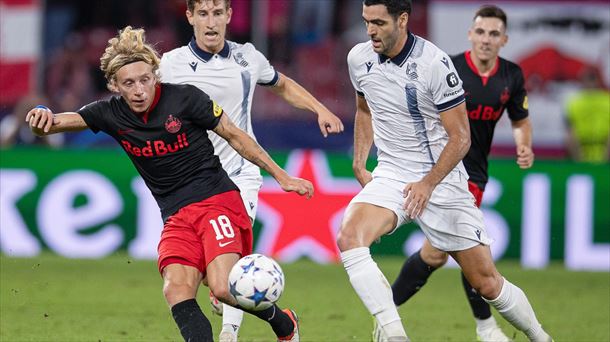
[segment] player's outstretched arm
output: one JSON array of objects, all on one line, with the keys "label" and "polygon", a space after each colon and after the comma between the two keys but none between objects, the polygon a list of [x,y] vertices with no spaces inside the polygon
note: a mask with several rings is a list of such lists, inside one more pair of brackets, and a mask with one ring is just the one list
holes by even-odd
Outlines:
[{"label": "player's outstretched arm", "polygon": [[515,140],[517,157],[517,163],[521,169],[525,169],[529,168],[533,165],[534,161],[534,154],[532,148],[532,128],[530,119],[527,117],[517,121],[511,121],[514,140]]},{"label": "player's outstretched arm", "polygon": [[366,162],[368,158],[373,141],[373,133],[371,113],[365,98],[362,96],[356,95],[356,112],[355,117],[354,140],[353,163],[352,167],[356,178],[363,187],[372,180],[372,173],[366,169]]},{"label": "player's outstretched arm", "polygon": [[343,124],[339,118],[331,112],[310,93],[295,81],[279,72],[279,79],[277,84],[273,87],[271,89],[274,93],[283,98],[288,103],[297,108],[311,111],[317,114],[319,127],[323,136],[327,137],[329,133],[339,133],[343,132],[344,128]]},{"label": "player's outstretched arm", "polygon": [[53,114],[51,110],[43,106],[37,106],[28,112],[25,119],[28,123],[31,130],[35,135],[40,136],[69,131],[77,131],[86,129],[88,127],[81,115],[75,112],[68,112],[57,114]]},{"label": "player's outstretched arm", "polygon": [[235,151],[248,160],[266,171],[278,182],[284,191],[291,192],[296,192],[300,195],[305,195],[308,199],[312,196],[314,191],[312,183],[306,180],[295,177],[292,177],[276,164],[264,149],[246,133],[234,125],[227,115],[223,113],[220,117],[220,121],[213,131],[227,141]]}]

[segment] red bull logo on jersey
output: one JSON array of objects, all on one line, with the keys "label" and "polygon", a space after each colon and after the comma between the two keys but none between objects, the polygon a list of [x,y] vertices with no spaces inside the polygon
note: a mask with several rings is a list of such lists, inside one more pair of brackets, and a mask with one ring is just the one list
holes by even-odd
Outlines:
[{"label": "red bull logo on jersey", "polygon": [[177,118],[171,115],[169,115],[169,116],[165,122],[165,129],[170,133],[177,133],[180,129],[182,124],[180,120]]},{"label": "red bull logo on jersey", "polygon": [[500,107],[497,111],[491,106],[479,105],[473,109],[468,111],[468,115],[471,120],[493,120],[495,121],[499,119],[505,107]]},{"label": "red bull logo on jersey", "polygon": [[134,146],[127,140],[122,140],[121,144],[127,153],[139,157],[146,157],[161,156],[179,151],[189,146],[186,133],[177,134],[177,141],[171,143],[167,143],[162,140],[147,140],[144,147]]}]

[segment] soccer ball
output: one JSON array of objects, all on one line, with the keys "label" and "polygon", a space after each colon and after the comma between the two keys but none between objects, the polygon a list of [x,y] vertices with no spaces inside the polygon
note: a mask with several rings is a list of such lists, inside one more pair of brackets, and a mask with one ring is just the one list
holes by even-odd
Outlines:
[{"label": "soccer ball", "polygon": [[270,258],[260,254],[251,254],[240,259],[233,267],[229,275],[229,284],[230,292],[235,298],[242,308],[250,310],[263,310],[271,307],[280,297],[284,288],[284,274],[280,267],[275,261]]}]

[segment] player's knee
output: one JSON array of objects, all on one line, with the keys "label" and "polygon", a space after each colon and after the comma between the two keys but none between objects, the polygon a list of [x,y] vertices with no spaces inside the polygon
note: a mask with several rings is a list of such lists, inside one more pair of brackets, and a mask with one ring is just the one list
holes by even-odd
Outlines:
[{"label": "player's knee", "polygon": [[180,273],[165,273],[164,278],[163,293],[167,303],[171,306],[184,300],[196,297],[196,295],[199,284],[199,279],[187,277]]},{"label": "player's knee", "polygon": [[221,286],[215,286],[210,288],[213,294],[218,300],[222,302],[230,305],[234,305],[235,304],[235,300],[233,296],[232,296],[228,287],[229,286],[225,286],[219,285]]},{"label": "player's knee", "polygon": [[196,294],[196,288],[191,284],[171,282],[172,281],[165,281],[163,289],[163,293],[166,300],[169,305],[172,306],[187,299],[194,298]]},{"label": "player's knee", "polygon": [[448,259],[448,254],[442,251],[434,249],[430,250],[423,249],[420,251],[420,255],[423,261],[428,265],[436,269],[441,267],[445,265]]},{"label": "player's knee", "polygon": [[355,229],[351,228],[343,227],[339,232],[336,239],[337,244],[340,251],[343,252],[354,248],[361,247]]},{"label": "player's knee", "polygon": [[495,275],[479,277],[475,280],[474,284],[470,283],[476,291],[484,298],[489,300],[497,298],[499,296],[502,286],[502,278],[499,274]]}]

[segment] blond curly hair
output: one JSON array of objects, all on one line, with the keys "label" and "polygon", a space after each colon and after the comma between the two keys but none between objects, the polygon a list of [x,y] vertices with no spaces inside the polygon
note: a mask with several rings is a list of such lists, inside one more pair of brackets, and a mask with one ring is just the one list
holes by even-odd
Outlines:
[{"label": "blond curly hair", "polygon": [[104,53],[100,59],[100,69],[104,72],[107,82],[107,86],[110,90],[114,90],[112,84],[116,79],[116,74],[119,69],[124,66],[132,63],[142,61],[152,66],[154,74],[158,77],[158,72],[160,61],[159,54],[153,47],[146,43],[144,29],[134,29],[130,26],[126,26],[124,29],[120,30],[118,36],[110,39]]}]

